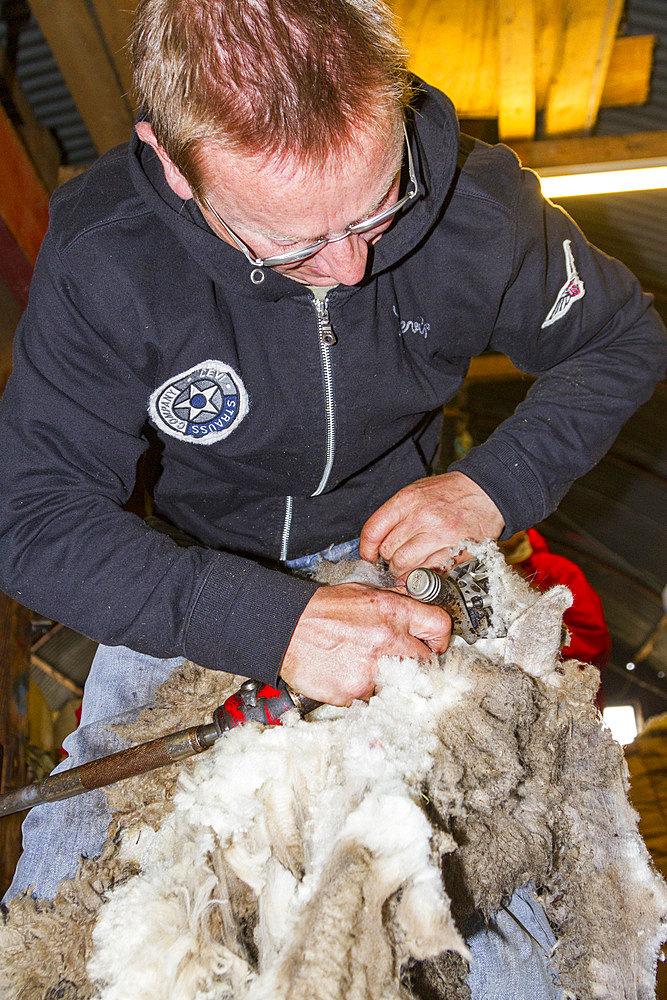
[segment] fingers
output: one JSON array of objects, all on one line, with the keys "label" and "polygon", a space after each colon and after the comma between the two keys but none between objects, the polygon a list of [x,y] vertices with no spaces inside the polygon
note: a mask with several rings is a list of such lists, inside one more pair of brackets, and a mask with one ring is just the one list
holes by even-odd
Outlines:
[{"label": "fingers", "polygon": [[403,518],[407,512],[405,508],[405,496],[404,491],[400,491],[389,499],[368,518],[361,531],[359,550],[361,558],[371,562],[376,562],[380,555],[380,548],[391,532]]},{"label": "fingers", "polygon": [[404,580],[408,572],[420,565],[442,568],[452,563],[452,553],[464,539],[479,540],[498,537],[504,527],[504,520],[493,500],[474,482],[457,471],[420,480],[405,487],[383,504],[366,522],[361,532],[360,545],[360,557],[372,562],[381,557],[388,563],[391,572],[398,580]]},{"label": "fingers", "polygon": [[463,536],[465,521],[459,506],[450,495],[451,487],[445,475],[417,481],[405,487],[383,504],[367,521],[362,529],[360,540],[360,556],[374,562],[380,555],[389,565],[396,561],[396,554],[406,546],[410,546],[398,562],[403,567],[414,568],[424,556],[432,553],[434,544],[441,548],[457,544]]},{"label": "fingers", "polygon": [[419,566],[427,566],[435,568],[448,568],[455,562],[452,553],[458,547],[460,540],[457,531],[450,531],[442,521],[431,531],[418,516],[408,516],[398,523],[382,541],[379,547],[379,555],[386,562],[391,573],[399,583],[403,583],[411,570]]}]

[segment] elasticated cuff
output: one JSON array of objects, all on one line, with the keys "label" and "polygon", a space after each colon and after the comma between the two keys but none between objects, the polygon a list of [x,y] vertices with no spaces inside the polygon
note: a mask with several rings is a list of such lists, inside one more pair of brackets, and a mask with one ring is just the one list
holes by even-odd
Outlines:
[{"label": "elasticated cuff", "polygon": [[275,685],[282,660],[300,616],[309,600],[318,588],[317,584],[260,565],[251,561],[219,552],[192,610],[185,643],[187,657],[202,666],[239,674]]},{"label": "elasticated cuff", "polygon": [[462,459],[449,467],[449,471],[459,471],[479,485],[495,503],[504,518],[505,527],[499,539],[505,540],[517,532],[528,528],[542,520],[550,511],[546,509],[542,488],[538,479],[523,457],[505,442],[494,441],[473,449]]}]

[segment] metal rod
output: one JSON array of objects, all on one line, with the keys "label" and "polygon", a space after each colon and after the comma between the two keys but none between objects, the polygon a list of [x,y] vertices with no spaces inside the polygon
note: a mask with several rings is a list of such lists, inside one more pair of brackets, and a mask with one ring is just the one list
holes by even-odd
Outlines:
[{"label": "metal rod", "polygon": [[0,796],[0,817],[25,810],[42,803],[57,801],[137,775],[198,754],[209,748],[221,736],[214,722],[176,732],[89,762],[60,773],[49,776],[38,782]]}]

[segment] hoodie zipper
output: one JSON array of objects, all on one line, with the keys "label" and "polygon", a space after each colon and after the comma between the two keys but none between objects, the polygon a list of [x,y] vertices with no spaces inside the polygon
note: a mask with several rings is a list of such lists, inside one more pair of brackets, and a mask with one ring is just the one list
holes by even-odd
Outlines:
[{"label": "hoodie zipper", "polygon": [[[319,496],[326,488],[334,462],[335,452],[335,435],[333,373],[330,348],[338,342],[330,321],[327,300],[313,298],[317,316],[318,336],[322,366],[326,427],[326,441],[325,464],[320,483],[311,495],[313,497]],[[293,496],[287,496],[281,544],[281,561],[286,561],[293,514]]]},{"label": "hoodie zipper", "polygon": [[324,470],[319,484],[312,497],[320,495],[326,487],[333,466],[335,451],[334,396],[333,391],[333,376],[331,356],[331,347],[336,344],[337,339],[330,322],[327,300],[314,299],[315,308],[317,313],[319,342],[321,356],[325,402],[326,434],[326,458]]}]

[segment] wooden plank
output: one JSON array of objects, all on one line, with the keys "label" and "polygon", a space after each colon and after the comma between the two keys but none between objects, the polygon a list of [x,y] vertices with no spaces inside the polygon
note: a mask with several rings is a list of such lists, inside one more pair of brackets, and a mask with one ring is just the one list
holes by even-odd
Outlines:
[{"label": "wooden plank", "polygon": [[2,160],[0,164],[0,217],[31,265],[34,263],[48,224],[48,205],[49,193],[38,175],[22,143],[3,108],[0,106],[0,148],[2,152]]},{"label": "wooden plank", "polygon": [[[0,394],[3,390],[12,369],[12,349],[14,334],[24,306],[11,291],[4,280],[0,280]],[[2,257],[2,249],[0,245],[0,260]]]},{"label": "wooden plank", "polygon": [[[29,288],[33,269],[32,265],[19,245],[2,217],[0,215],[0,276],[22,310],[27,304]],[[6,369],[3,356],[3,364],[0,374],[0,392],[9,373]]]},{"label": "wooden plank", "polygon": [[518,370],[506,355],[492,353],[494,354],[485,354],[472,358],[465,382],[493,381],[520,378],[525,379],[533,378]]},{"label": "wooden plank", "polygon": [[119,79],[126,94],[129,94],[132,88],[132,73],[126,46],[132,23],[133,13],[137,3],[132,0],[92,0],[92,5],[94,9]]},{"label": "wooden plank", "polygon": [[557,62],[561,58],[563,42],[565,35],[565,11],[562,3],[554,3],[554,0],[534,0],[535,6],[536,36],[535,71],[536,108],[540,111],[544,109],[550,84]]},{"label": "wooden plank", "polygon": [[[1,758],[0,783],[0,793],[23,786],[26,781],[25,750],[25,732],[29,662],[29,611],[0,593],[0,707],[0,754]],[[10,884],[21,849],[20,824],[23,817],[19,815],[5,818],[0,822],[0,896]],[[24,701],[20,696],[21,689],[25,687],[26,697]]]},{"label": "wooden plank", "polygon": [[[462,118],[500,118],[500,135],[518,137],[515,127],[502,121],[516,103],[528,120],[531,94],[528,80],[532,72],[535,108],[542,112],[550,101],[552,116],[568,100],[574,105],[579,119],[594,118],[598,104],[633,104],[645,99],[649,82],[652,36],[614,38],[619,0],[570,0],[556,2],[547,0],[391,0],[408,53],[412,70],[449,94]],[[533,134],[522,124],[522,133],[527,137]]]},{"label": "wooden plank", "polygon": [[429,82],[445,91],[452,100],[462,117],[494,117],[497,113],[497,29],[496,0],[418,0],[417,4],[405,0],[393,0],[392,7],[400,18],[404,42],[410,54],[410,68]]},{"label": "wooden plank", "polygon": [[58,145],[48,129],[41,125],[35,116],[31,106],[17,79],[15,71],[4,47],[0,45],[0,76],[4,82],[9,97],[16,112],[22,123],[19,129],[19,133],[29,153],[37,172],[49,191],[53,191],[56,185],[61,156]]},{"label": "wooden plank", "polygon": [[591,163],[622,163],[627,161],[663,158],[667,157],[667,130],[595,137],[543,140],[532,142],[515,141],[510,144],[525,165],[537,169],[545,167],[568,166]]},{"label": "wooden plank", "polygon": [[129,140],[134,119],[105,42],[95,19],[81,0],[30,0],[30,5],[65,80],[97,151],[101,153],[117,144]]},{"label": "wooden plank", "polygon": [[60,623],[55,623],[31,645],[31,654],[37,653],[39,649],[61,631],[63,630],[64,626]]},{"label": "wooden plank", "polygon": [[500,139],[517,138],[529,139],[535,135],[535,12],[533,0],[498,0],[498,90],[499,94],[498,127]]},{"label": "wooden plank", "polygon": [[545,131],[547,135],[564,135],[582,133],[590,129],[595,122],[623,7],[623,0],[567,0],[566,31],[562,55],[550,85],[545,110]]},{"label": "wooden plank", "polygon": [[59,168],[57,182],[57,187],[71,179],[84,173],[89,169],[89,165],[71,165],[63,165]]},{"label": "wooden plank", "polygon": [[601,106],[642,105],[649,99],[650,80],[656,36],[648,35],[617,38],[613,47],[608,71],[601,97]]}]

